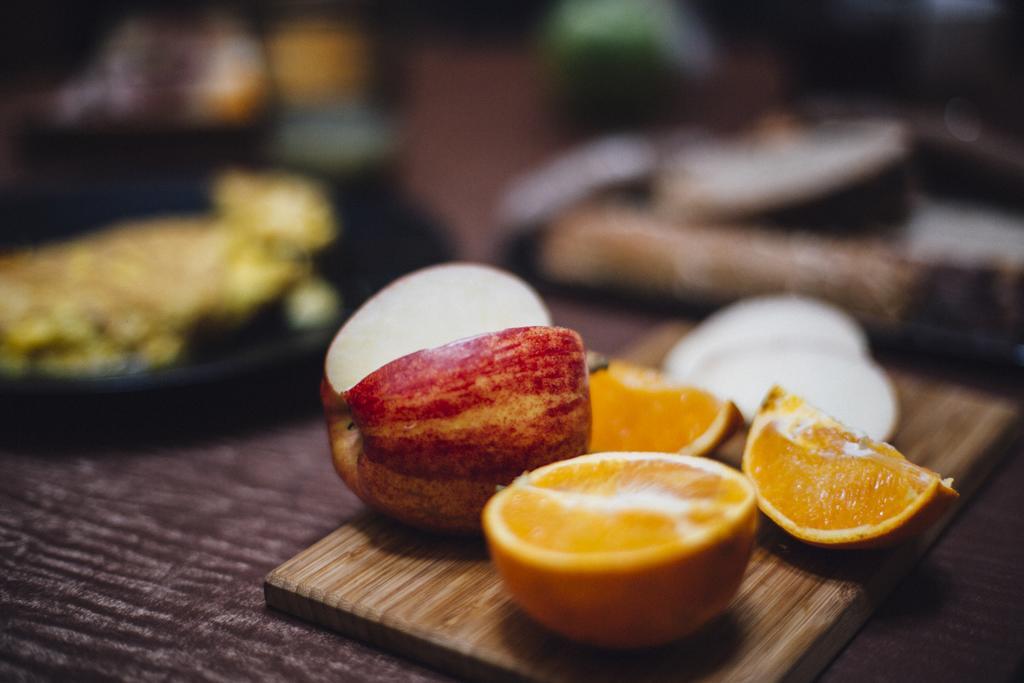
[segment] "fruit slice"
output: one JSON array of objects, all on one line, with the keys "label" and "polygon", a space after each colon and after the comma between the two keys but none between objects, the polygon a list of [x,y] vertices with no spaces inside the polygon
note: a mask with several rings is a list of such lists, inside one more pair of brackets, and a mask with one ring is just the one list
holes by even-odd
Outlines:
[{"label": "fruit slice", "polygon": [[867,358],[850,357],[819,348],[782,346],[748,349],[711,358],[689,377],[691,383],[724,398],[734,401],[747,420],[751,421],[756,414],[761,401],[774,384],[783,383],[841,421],[862,431],[872,438],[882,440],[892,436],[898,414],[898,405],[894,388],[883,370]]},{"label": "fruit slice", "polygon": [[544,326],[551,324],[550,314],[534,290],[520,279],[492,267],[466,263],[453,263],[426,268],[396,280],[363,304],[341,328],[328,350],[325,367],[327,377],[335,391],[347,390],[376,369],[397,358],[422,349],[435,347],[463,338],[513,327]]},{"label": "fruit slice", "polygon": [[841,309],[816,299],[792,295],[777,295],[745,299],[720,310],[709,317],[674,346],[665,358],[664,370],[671,378],[685,382],[711,358],[720,354],[755,347],[763,348],[794,345],[827,348],[844,355],[855,356],[868,356],[868,345],[866,335],[857,322]]},{"label": "fruit slice", "polygon": [[700,456],[711,451],[732,434],[743,420],[733,402],[720,400],[703,390],[670,383],[658,372],[619,361],[612,361],[607,368],[593,373],[590,379],[592,422],[590,451],[643,451],[676,452]]},{"label": "fruit slice", "polygon": [[369,506],[403,521],[430,530],[457,533],[480,533],[480,512],[497,485],[505,485],[522,471],[584,453],[589,439],[590,419],[587,367],[582,339],[572,330],[550,327],[547,311],[533,290],[521,280],[493,268],[464,264],[450,264],[421,270],[397,281],[366,302],[339,331],[328,352],[321,391],[335,468],[348,487]]},{"label": "fruit slice", "polygon": [[919,534],[940,517],[958,496],[950,479],[943,479],[936,473],[907,461],[893,446],[867,438],[816,409],[797,396],[777,386],[771,389],[751,427],[741,466],[756,486],[760,510],[789,533],[806,543],[837,548],[885,547]]},{"label": "fruit slice", "polygon": [[739,586],[750,557],[757,521],[754,487],[740,472],[710,459],[675,454],[611,452],[587,455],[549,465],[522,476],[493,497],[484,509],[483,522],[491,556],[509,592],[524,611],[549,628],[577,641],[613,648],[630,648],[663,644],[694,631],[727,607]]}]

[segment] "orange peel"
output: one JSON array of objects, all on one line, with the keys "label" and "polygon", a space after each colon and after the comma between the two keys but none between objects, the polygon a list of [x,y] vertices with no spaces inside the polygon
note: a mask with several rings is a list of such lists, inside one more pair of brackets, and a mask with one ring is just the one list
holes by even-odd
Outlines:
[{"label": "orange peel", "polygon": [[483,512],[483,526],[493,560],[512,598],[525,612],[550,629],[576,641],[611,648],[631,648],[659,645],[689,634],[726,609],[738,589],[750,557],[757,524],[756,497],[751,483],[738,471],[714,460],[670,453],[611,452],[586,455],[548,465],[522,476],[491,498]]},{"label": "orange peel", "polygon": [[875,441],[836,421],[795,395],[777,386],[770,390],[751,425],[741,466],[756,488],[760,510],[791,535],[809,544],[834,548],[870,548],[890,546],[922,533],[945,513],[958,496],[949,479],[907,460],[897,449],[887,443]]}]

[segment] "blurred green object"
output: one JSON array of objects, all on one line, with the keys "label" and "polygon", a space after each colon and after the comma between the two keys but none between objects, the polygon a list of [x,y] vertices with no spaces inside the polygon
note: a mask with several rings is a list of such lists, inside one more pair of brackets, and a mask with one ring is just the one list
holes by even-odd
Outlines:
[{"label": "blurred green object", "polygon": [[674,4],[668,0],[560,0],[542,23],[540,38],[541,59],[554,94],[560,99],[574,117],[597,123],[619,123],[645,118],[654,113],[672,92],[680,50],[680,17]]},{"label": "blurred green object", "polygon": [[290,169],[313,174],[332,181],[348,180],[372,174],[385,168],[395,155],[398,143],[396,125],[390,118],[374,107],[358,103],[327,105],[316,108],[283,112],[271,135],[269,153],[273,161]]}]

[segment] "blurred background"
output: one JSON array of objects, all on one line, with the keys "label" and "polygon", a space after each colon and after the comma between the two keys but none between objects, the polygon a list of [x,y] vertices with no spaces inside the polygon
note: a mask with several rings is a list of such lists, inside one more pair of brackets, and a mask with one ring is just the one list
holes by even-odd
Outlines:
[{"label": "blurred background", "polygon": [[[1020,74],[1024,59],[1024,7],[1006,0],[920,0],[716,2],[579,0],[479,3],[451,1],[425,4],[400,0],[337,2],[143,2],[44,0],[6,3],[0,11],[0,77],[3,85],[4,141],[0,170],[7,181],[42,172],[88,167],[88,173],[117,171],[117,161],[130,160],[132,172],[190,163],[283,162],[341,176],[394,162],[415,165],[434,116],[443,117],[478,144],[520,133],[538,148],[574,139],[600,128],[696,123],[730,130],[814,94],[869,99],[942,113],[953,129],[970,131],[984,125],[1014,136],[1024,134],[1024,94]],[[504,115],[477,122],[475,113],[502,110]],[[445,164],[463,149],[453,149],[434,163]],[[495,165],[519,165],[522,159],[498,159]]]},{"label": "blurred background", "polygon": [[[0,3],[0,427],[0,523],[9,587],[0,593],[23,664],[72,680],[80,662],[97,672],[206,671],[209,676],[252,678],[284,666],[301,676],[429,676],[364,649],[296,630],[299,624],[266,612],[256,587],[266,572],[355,510],[329,469],[318,391],[325,350],[346,314],[405,271],[452,258],[501,263],[539,287],[557,323],[578,330],[590,348],[617,355],[671,320],[695,320],[738,298],[781,291],[805,293],[837,304],[866,325],[877,358],[917,395],[978,389],[1024,400],[1024,3],[1019,0],[413,0],[287,1],[8,0]],[[876,678],[981,679],[985,670],[1020,673],[1020,557],[1021,457],[1009,458],[988,489],[837,664],[828,680]],[[992,424],[971,414],[942,429],[976,448]],[[942,411],[916,399],[907,433],[919,436]],[[964,391],[963,400],[982,407],[986,395]],[[141,629],[125,642],[121,621]]]},{"label": "blurred background", "polygon": [[[173,178],[204,178],[229,166],[283,169],[326,184],[341,202],[387,188],[387,203],[402,198],[431,219],[430,260],[449,256],[509,263],[539,281],[635,295],[642,286],[587,274],[572,279],[545,266],[545,254],[510,245],[510,236],[537,238],[567,205],[608,192],[644,203],[682,140],[695,136],[726,144],[782,128],[796,136],[831,118],[896,121],[905,135],[899,189],[910,196],[965,197],[985,211],[999,210],[993,231],[944,233],[940,257],[907,288],[949,277],[958,283],[946,304],[915,301],[894,321],[856,301],[842,301],[885,338],[1019,365],[1024,313],[1024,236],[1017,216],[1024,190],[1024,7],[1008,0],[853,0],[744,2],[573,0],[481,3],[390,0],[339,2],[144,2],[41,0],[3,4],[0,21],[0,245],[17,246],[50,240],[62,231],[41,227],[17,198],[45,185],[47,206],[59,205],[69,188]],[[914,222],[905,205],[899,212],[861,215],[839,240],[844,245],[858,235],[892,241],[897,258],[919,262],[916,242],[899,232],[877,232],[878,223]],[[736,296],[773,288],[770,283],[730,294],[711,282],[681,297],[671,283],[642,297],[702,312]],[[569,154],[623,133],[658,157],[621,170],[637,147],[610,161]],[[798,227],[813,234],[845,221],[849,205]],[[91,227],[80,220],[72,232],[102,227],[119,211],[116,197]],[[377,213],[344,227],[342,235],[372,232]],[[957,256],[958,244],[974,241],[998,245],[965,258]],[[178,197],[161,210],[159,189],[145,211],[158,212],[185,207]],[[820,148],[796,164],[814,168]],[[552,172],[551,161],[566,158],[566,164]]]}]

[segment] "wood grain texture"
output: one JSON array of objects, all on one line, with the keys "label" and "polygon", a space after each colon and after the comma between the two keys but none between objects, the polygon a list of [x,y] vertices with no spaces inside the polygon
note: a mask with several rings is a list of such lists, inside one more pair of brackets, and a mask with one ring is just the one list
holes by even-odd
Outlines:
[{"label": "wood grain texture", "polygon": [[322,417],[316,409],[315,390],[320,368],[287,368],[278,376],[262,375],[225,391],[202,387],[174,396],[89,397],[65,401],[48,396],[0,403],[0,681],[44,680],[219,681],[403,679],[424,683],[449,680],[440,674],[266,610],[260,586],[265,571],[359,512],[361,505],[341,488],[330,463]]},{"label": "wood grain texture", "polygon": [[[952,516],[952,512],[922,538],[889,551],[840,552],[808,547],[790,538],[764,518],[747,577],[727,614],[693,637],[659,649],[637,654],[607,653],[569,643],[535,625],[510,603],[488,561],[482,542],[444,539],[411,530],[371,513],[345,525],[271,572],[264,583],[268,605],[472,679],[562,681],[756,680],[761,681],[807,681],[821,671],[934,540]],[[1014,404],[944,383],[899,373],[894,375],[904,414],[894,442],[910,459],[956,479],[962,502],[968,499],[994,465],[1020,420]],[[634,360],[655,365],[686,327],[672,324],[654,332],[628,354]],[[725,446],[724,459],[736,460],[741,442],[735,439]]]}]

